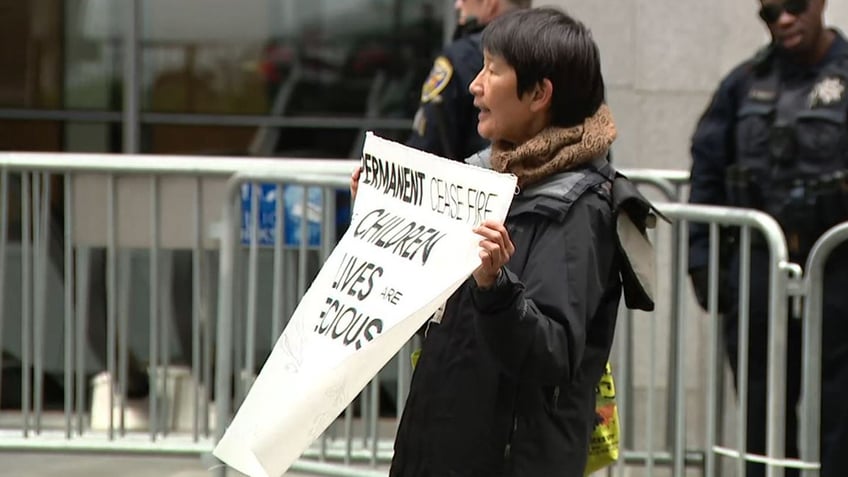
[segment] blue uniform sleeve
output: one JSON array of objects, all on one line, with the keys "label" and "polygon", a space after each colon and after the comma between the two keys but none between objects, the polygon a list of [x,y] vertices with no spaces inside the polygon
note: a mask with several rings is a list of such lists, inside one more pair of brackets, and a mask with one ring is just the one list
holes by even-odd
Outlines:
[{"label": "blue uniform sleeve", "polygon": [[[689,202],[694,204],[727,205],[725,178],[727,167],[735,162],[735,154],[734,133],[738,106],[748,70],[747,65],[741,65],[723,80],[697,125],[692,138],[691,147],[692,164]],[[709,233],[708,226],[704,224],[691,224],[689,230],[689,270],[706,266],[708,262],[709,242]]]},{"label": "blue uniform sleeve", "polygon": [[467,89],[482,65],[482,54],[474,49],[471,42],[466,41],[449,46],[435,61],[432,69],[422,88],[420,105],[413,124],[413,131],[406,145],[454,160],[460,160],[486,146],[476,133],[476,121],[473,115],[473,97]]}]

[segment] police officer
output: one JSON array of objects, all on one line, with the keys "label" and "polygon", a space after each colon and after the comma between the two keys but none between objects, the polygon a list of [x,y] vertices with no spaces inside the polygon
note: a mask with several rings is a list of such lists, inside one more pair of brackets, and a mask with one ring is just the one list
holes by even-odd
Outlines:
[{"label": "police officer", "polygon": [[[760,17],[771,33],[772,42],[752,58],[734,69],[721,83],[692,138],[691,203],[752,207],[773,215],[783,228],[792,261],[803,265],[815,240],[828,228],[848,218],[848,188],[845,179],[848,166],[848,93],[848,44],[840,32],[824,27],[823,15],[825,0],[761,0]],[[834,461],[848,450],[837,440],[848,400],[848,293],[848,247],[842,246],[832,255],[825,273],[824,336],[822,347],[822,453],[823,475],[844,475],[844,467],[837,467]],[[768,251],[755,237],[751,261],[749,349],[747,451],[761,455],[765,450],[768,329]],[[788,342],[786,440],[787,456],[798,455],[796,406],[800,395],[801,325],[797,319],[790,319]],[[729,249],[727,288],[720,292],[720,311],[725,312],[724,331],[728,355],[734,374],[738,376],[737,358],[740,351],[737,310],[739,257],[736,247]],[[690,274],[700,305],[706,308],[707,286],[708,228],[694,225],[690,229]],[[748,463],[748,476],[764,476],[763,465]],[[786,476],[798,474],[790,469]]]},{"label": "police officer", "polygon": [[429,75],[422,87],[420,105],[413,122],[413,133],[406,144],[412,147],[455,160],[461,160],[488,146],[488,142],[477,134],[477,110],[473,105],[473,97],[469,91],[469,86],[483,66],[483,56],[480,43],[483,28],[495,18],[510,10],[530,7],[530,0],[456,0],[455,4],[458,14],[458,24],[453,40],[436,59]]}]

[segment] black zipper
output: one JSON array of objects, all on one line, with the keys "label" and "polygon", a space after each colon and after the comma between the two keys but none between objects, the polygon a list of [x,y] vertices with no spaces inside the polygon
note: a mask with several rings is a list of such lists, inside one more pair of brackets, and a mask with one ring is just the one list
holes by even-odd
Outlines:
[{"label": "black zipper", "polygon": [[518,415],[517,406],[519,391],[516,387],[512,401],[512,425],[508,433],[506,443],[504,449],[504,475],[511,475],[512,465],[511,461],[512,447],[512,443],[518,428]]},{"label": "black zipper", "polygon": [[510,457],[511,453],[511,443],[515,433],[517,431],[518,421],[517,417],[513,415],[513,425],[510,431],[504,452],[504,457],[507,461]]}]

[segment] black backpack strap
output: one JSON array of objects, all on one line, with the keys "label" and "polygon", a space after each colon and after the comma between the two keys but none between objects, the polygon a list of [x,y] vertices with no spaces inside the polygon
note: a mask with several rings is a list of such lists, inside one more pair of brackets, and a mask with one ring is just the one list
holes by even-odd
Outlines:
[{"label": "black backpack strap", "polygon": [[654,249],[647,234],[647,229],[656,227],[656,216],[668,221],[655,207],[651,202],[640,193],[635,184],[622,174],[616,171],[607,162],[605,172],[612,178],[612,204],[616,225],[616,234],[619,250],[623,257],[621,275],[626,306],[631,309],[653,311],[655,306],[654,294],[656,289],[655,256]]}]

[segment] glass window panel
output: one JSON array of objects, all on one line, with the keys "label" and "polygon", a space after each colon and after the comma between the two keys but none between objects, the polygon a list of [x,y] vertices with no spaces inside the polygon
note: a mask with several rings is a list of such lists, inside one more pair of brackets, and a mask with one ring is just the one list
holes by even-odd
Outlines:
[{"label": "glass window panel", "polygon": [[123,45],[126,20],[126,1],[103,0],[65,0],[65,79],[64,83],[65,97],[64,106],[69,109],[118,110],[122,108]]},{"label": "glass window panel", "polygon": [[26,120],[10,120],[0,119],[0,151],[31,151],[50,152],[62,150],[62,123],[58,121]]},{"label": "glass window panel", "polygon": [[55,108],[60,106],[61,98],[62,59],[61,28],[62,0],[0,0],[0,83],[0,107],[27,108]]},{"label": "glass window panel", "polygon": [[290,128],[281,128],[277,140],[276,147],[268,154],[259,153],[259,155],[278,155],[291,157],[312,158],[338,158],[357,157],[362,151],[352,152],[359,136],[364,135],[363,131],[351,129]]},{"label": "glass window panel", "polygon": [[147,110],[161,112],[264,114],[295,116],[410,117],[414,114],[421,83],[441,43],[445,1],[441,0],[239,0],[144,0],[142,57],[143,87],[143,107]]},{"label": "glass window panel", "polygon": [[257,128],[251,127],[174,125],[168,124],[150,124],[142,127],[142,152],[156,154],[213,155],[245,155],[249,145],[255,134]]},{"label": "glass window panel", "polygon": [[115,152],[121,152],[122,131],[120,123],[75,122],[66,122],[64,130],[64,150],[69,152],[88,153]]},{"label": "glass window panel", "polygon": [[55,109],[59,108],[113,110],[121,109],[120,83],[124,3],[107,0],[0,0],[0,71],[0,107],[36,109],[40,108]]}]

